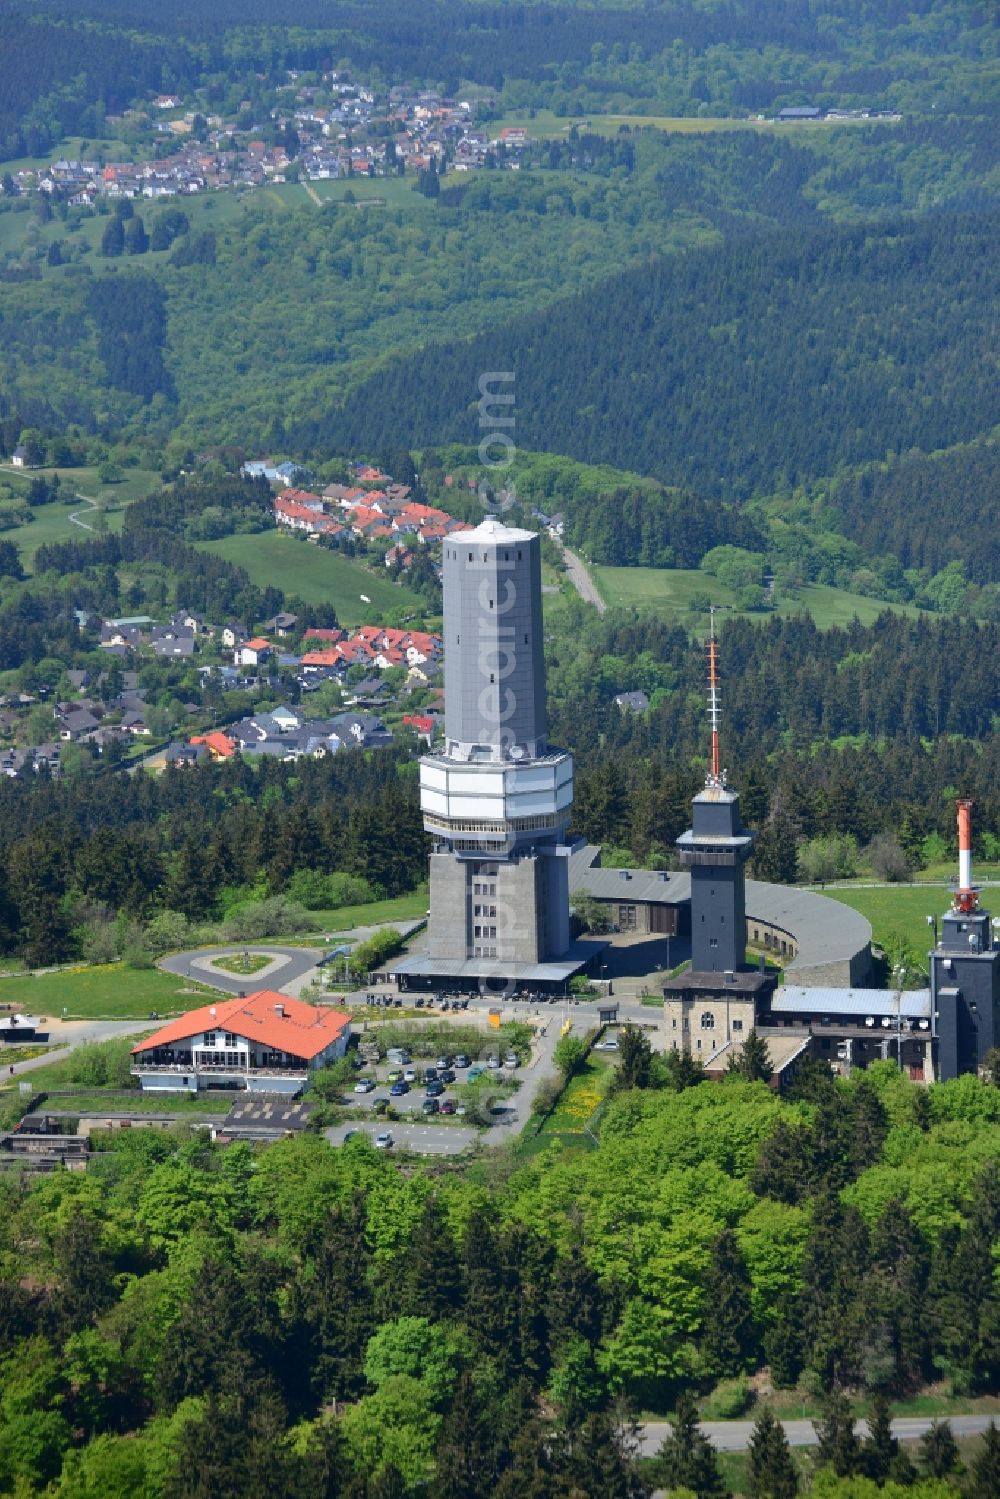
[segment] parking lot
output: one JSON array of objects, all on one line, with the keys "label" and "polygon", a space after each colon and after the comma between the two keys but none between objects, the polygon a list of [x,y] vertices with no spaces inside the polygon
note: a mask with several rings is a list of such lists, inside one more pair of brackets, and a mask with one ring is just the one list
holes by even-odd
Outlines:
[{"label": "parking lot", "polygon": [[[358,1071],[356,1083],[345,1088],[343,1100],[347,1107],[373,1113],[388,1103],[398,1115],[420,1117],[428,1097],[425,1075],[428,1066],[436,1073],[440,1072],[433,1058],[423,1058],[407,1064],[394,1065],[385,1061],[374,1064],[364,1064]],[[435,1076],[434,1082],[441,1082],[441,1090],[437,1095],[438,1106],[449,1102],[459,1111],[455,1117],[461,1118],[466,1106],[464,1101],[471,1072],[475,1083],[477,1072],[484,1089],[510,1083],[517,1079],[520,1069],[504,1068],[489,1068],[480,1060],[465,1068],[451,1068],[455,1075],[453,1079],[443,1081]],[[376,1079],[376,1088],[367,1092],[355,1091],[362,1079]],[[393,1095],[390,1090],[396,1078],[406,1086],[407,1091]],[[442,1117],[439,1113],[431,1115],[434,1123],[446,1123],[451,1112],[449,1108]]]},{"label": "parking lot", "polygon": [[373,1140],[378,1134],[389,1133],[393,1140],[393,1149],[404,1149],[427,1155],[459,1155],[477,1141],[477,1130],[461,1126],[443,1128],[430,1124],[372,1121],[350,1121],[330,1127],[323,1133],[333,1146],[341,1146],[350,1132],[368,1134]]}]

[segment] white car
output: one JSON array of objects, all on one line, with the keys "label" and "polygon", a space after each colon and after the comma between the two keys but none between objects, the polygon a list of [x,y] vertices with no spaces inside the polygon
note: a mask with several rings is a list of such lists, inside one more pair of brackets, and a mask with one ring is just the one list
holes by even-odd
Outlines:
[{"label": "white car", "polygon": [[376,1084],[372,1079],[364,1078],[358,1081],[354,1086],[354,1092],[358,1094],[367,1094],[375,1089]]},{"label": "white car", "polygon": [[374,1141],[375,1148],[384,1150],[393,1148],[394,1143],[393,1136],[389,1132],[377,1134]]},{"label": "white car", "polygon": [[508,1069],[515,1069],[519,1066],[517,1054],[511,1052],[506,1055],[504,1062],[504,1067]]},{"label": "white car", "polygon": [[596,1045],[595,1049],[607,1051],[619,1051],[619,1043],[617,1038],[611,1037],[603,1040]]},{"label": "white car", "polygon": [[407,1067],[403,1073],[403,1080],[411,1084],[417,1082],[417,1073],[415,1069],[411,1067]]}]

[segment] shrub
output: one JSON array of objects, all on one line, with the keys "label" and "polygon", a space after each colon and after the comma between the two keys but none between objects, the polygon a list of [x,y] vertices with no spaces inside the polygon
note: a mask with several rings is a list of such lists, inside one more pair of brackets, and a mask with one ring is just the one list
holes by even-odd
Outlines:
[{"label": "shrub", "polygon": [[306,929],[314,929],[316,924],[303,907],[282,895],[261,900],[240,902],[231,908],[224,924],[224,932],[227,940],[249,942],[291,934]]},{"label": "shrub", "polygon": [[707,1420],[727,1420],[736,1419],[745,1414],[752,1403],[753,1393],[746,1376],[741,1375],[736,1378],[720,1381],[702,1403],[701,1416]]}]

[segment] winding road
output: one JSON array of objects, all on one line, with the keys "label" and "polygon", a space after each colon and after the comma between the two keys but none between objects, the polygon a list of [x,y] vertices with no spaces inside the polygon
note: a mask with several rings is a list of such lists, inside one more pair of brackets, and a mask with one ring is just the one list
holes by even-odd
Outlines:
[{"label": "winding road", "polygon": [[68,522],[93,533],[94,527],[79,517],[85,513],[92,514],[100,511],[100,506],[91,498],[78,493],[74,496],[88,507],[86,511],[82,510],[70,513],[68,517]]}]

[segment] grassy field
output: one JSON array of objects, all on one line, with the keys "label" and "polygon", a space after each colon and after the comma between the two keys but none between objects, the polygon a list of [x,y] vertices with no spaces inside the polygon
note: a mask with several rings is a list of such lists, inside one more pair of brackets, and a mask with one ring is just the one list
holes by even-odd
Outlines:
[{"label": "grassy field", "polygon": [[39,1069],[29,1077],[36,1092],[45,1091],[49,1094],[48,1105],[55,1110],[85,1114],[108,1114],[133,1113],[155,1115],[173,1114],[226,1115],[237,1094],[226,1091],[201,1093],[193,1097],[179,1093],[157,1097],[145,1094],[138,1088],[134,1090],[87,1088],[76,1088],[62,1080],[58,1072],[59,1064],[53,1064],[52,1069]]},{"label": "grassy field", "polygon": [[874,942],[884,949],[891,963],[897,954],[900,938],[920,953],[928,951],[933,944],[933,931],[926,919],[930,915],[940,918],[950,905],[950,892],[946,886],[923,885],[880,888],[859,888],[827,887],[823,893],[861,912],[871,922]]},{"label": "grassy field", "polygon": [[61,1018],[65,1009],[67,1019],[146,1019],[154,1010],[161,1016],[183,1012],[197,1006],[204,997],[187,982],[157,969],[132,969],[117,964],[0,979],[0,1003],[10,1004],[27,1014],[55,1019]]},{"label": "grassy field", "polygon": [[124,509],[133,501],[150,493],[162,484],[159,474],[149,470],[137,469],[125,470],[122,482],[114,485],[103,484],[95,468],[39,469],[26,474],[3,465],[0,469],[0,481],[25,490],[34,476],[52,477],[57,472],[68,501],[36,508],[29,523],[3,533],[3,539],[12,541],[18,547],[24,567],[30,571],[35,553],[41,545],[69,540],[85,540],[97,533],[70,522],[70,515],[79,512],[81,520],[93,527],[94,519],[81,495],[96,502],[104,512],[107,529],[114,532],[121,529]]},{"label": "grassy field", "polygon": [[382,901],[313,912],[323,931],[334,933],[385,922],[418,920],[425,917],[429,902],[428,888],[424,886],[416,891]]},{"label": "grassy field", "polygon": [[[355,561],[275,530],[251,535],[237,535],[199,544],[203,549],[244,567],[258,586],[272,585],[311,604],[330,604],[335,608],[339,622],[346,627],[368,622],[384,623],[393,611],[422,617],[426,606],[415,593]],[[365,603],[362,594],[371,602]]]},{"label": "grassy field", "polygon": [[[691,599],[704,595],[717,605],[733,606],[733,592],[718,580],[696,569],[663,570],[654,568],[593,566],[590,570],[602,595],[611,607],[633,608],[677,615],[694,626],[702,626],[708,615],[691,609]],[[794,596],[780,599],[776,612],[783,617],[807,610],[821,628],[847,624],[856,615],[863,624],[869,624],[887,608],[913,616],[918,612],[910,606],[888,604],[826,585],[808,584]]]}]

